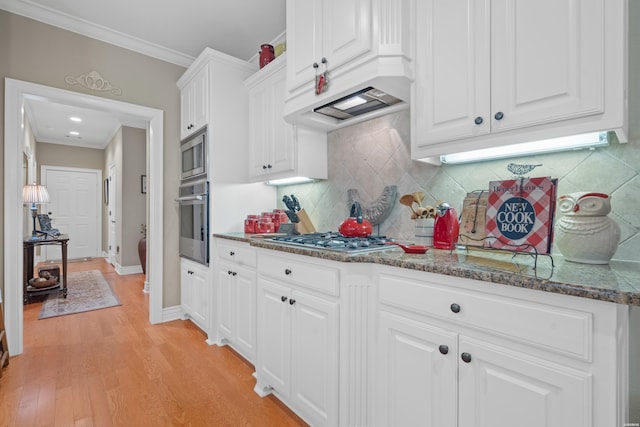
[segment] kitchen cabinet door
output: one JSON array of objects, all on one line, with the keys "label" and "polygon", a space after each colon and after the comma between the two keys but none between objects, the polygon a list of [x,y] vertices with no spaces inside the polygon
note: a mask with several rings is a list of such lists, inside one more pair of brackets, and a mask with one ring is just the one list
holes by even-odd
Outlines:
[{"label": "kitchen cabinet door", "polygon": [[491,0],[491,57],[492,65],[491,88],[491,132],[495,132],[602,113],[604,109],[604,12],[606,8],[604,0],[519,0]]},{"label": "kitchen cabinet door", "polygon": [[188,265],[186,265],[184,259],[181,262],[181,301],[182,311],[186,314],[190,314],[194,312],[193,303],[195,295],[193,287],[191,283],[192,281],[192,276],[193,272],[189,269]]},{"label": "kitchen cabinet door", "polygon": [[300,128],[285,121],[284,116],[286,75],[285,68],[288,54],[283,54],[245,82],[249,92],[249,162],[250,180],[254,182],[299,176],[320,179],[327,179],[326,133]]},{"label": "kitchen cabinet door", "polygon": [[513,351],[509,349],[460,335],[459,342],[459,425],[467,427],[510,427],[514,425],[521,427],[580,427],[592,424],[591,408],[593,379],[591,374]]},{"label": "kitchen cabinet door", "polygon": [[414,133],[419,137],[418,144],[453,140],[470,136],[488,134],[490,129],[490,53],[489,0],[453,0],[444,2],[437,0],[417,1],[417,15],[423,24],[417,26],[416,79],[413,88],[414,101],[411,111]]},{"label": "kitchen cabinet door", "polygon": [[295,164],[294,126],[284,121],[283,115],[284,109],[285,83],[285,75],[282,63],[280,70],[276,70],[257,85],[249,88],[250,136],[250,178],[256,178],[265,179],[271,176],[294,170]]},{"label": "kitchen cabinet door", "polygon": [[[371,51],[372,47],[372,31],[373,15],[372,0],[324,0],[322,15],[322,54],[327,60],[328,69],[338,68],[348,63],[354,59]],[[321,58],[315,60],[320,64]]]},{"label": "kitchen cabinet door", "polygon": [[291,396],[294,403],[304,414],[304,418],[310,421],[312,425],[322,425],[331,426],[338,425],[339,356],[338,347],[339,337],[338,304],[312,296],[304,292],[293,291],[289,302],[292,308],[291,329],[291,363],[292,375]]},{"label": "kitchen cabinet door", "polygon": [[290,289],[267,280],[258,279],[258,342],[259,356],[257,357],[258,383],[272,388],[286,396],[290,395],[291,341],[291,308],[289,302]]},{"label": "kitchen cabinet door", "polygon": [[336,69],[353,59],[372,50],[372,0],[287,0],[287,48],[289,60],[287,67],[287,90],[292,93],[303,86],[307,86],[313,91],[316,71],[312,64],[318,64],[320,73],[325,70],[321,59],[326,58],[329,71]]},{"label": "kitchen cabinet door", "polygon": [[224,263],[218,263],[218,286],[217,290],[218,308],[218,332],[221,338],[227,342],[249,361],[253,363],[255,358],[256,338],[256,274],[254,270],[242,267],[236,264]]},{"label": "kitchen cabinet door", "polygon": [[315,78],[314,62],[319,62],[322,55],[322,41],[321,37],[322,17],[322,0],[287,0],[286,5],[287,51],[287,65],[286,84],[289,92],[294,91]]},{"label": "kitchen cabinet door", "polygon": [[209,91],[208,78],[208,66],[204,66],[185,87],[181,92],[181,139],[183,139],[207,124],[209,107],[208,106]]},{"label": "kitchen cabinet door", "polygon": [[234,278],[232,268],[229,264],[222,263],[218,263],[217,268],[217,295],[218,317],[218,330],[221,338],[228,340],[233,340],[235,328],[235,305],[236,294],[233,290],[234,284]]},{"label": "kitchen cabinet door", "polygon": [[457,334],[446,330],[382,311],[379,315],[378,349],[377,354],[379,359],[376,373],[379,379],[374,409],[376,426],[406,426],[419,424],[426,427],[457,427],[457,367],[458,361]]},{"label": "kitchen cabinet door", "polygon": [[237,276],[231,276],[235,278],[235,321],[235,340],[238,351],[246,357],[250,362],[254,362],[256,354],[256,312],[257,308],[256,299],[257,286],[256,281],[256,273],[252,270],[236,266]]},{"label": "kitchen cabinet door", "polygon": [[183,259],[181,262],[181,302],[184,313],[188,316],[202,329],[208,333],[210,316],[209,309],[208,269],[196,263]]}]

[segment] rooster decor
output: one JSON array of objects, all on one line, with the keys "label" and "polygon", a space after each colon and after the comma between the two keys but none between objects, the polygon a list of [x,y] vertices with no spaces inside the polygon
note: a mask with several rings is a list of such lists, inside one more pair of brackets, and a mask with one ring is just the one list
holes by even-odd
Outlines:
[{"label": "rooster decor", "polygon": [[359,193],[357,189],[348,189],[348,205],[351,206],[355,202],[359,202],[362,207],[362,216],[370,221],[372,225],[377,225],[383,222],[390,214],[397,197],[397,186],[393,185],[384,188],[382,193],[376,200],[369,204],[365,204],[361,200]]}]

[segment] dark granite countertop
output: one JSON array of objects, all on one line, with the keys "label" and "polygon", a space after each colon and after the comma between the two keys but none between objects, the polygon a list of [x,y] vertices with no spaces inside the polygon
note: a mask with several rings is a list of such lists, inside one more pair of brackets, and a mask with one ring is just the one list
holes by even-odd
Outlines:
[{"label": "dark granite countertop", "polygon": [[459,249],[452,251],[429,249],[426,254],[406,254],[398,247],[367,254],[349,255],[337,252],[300,247],[293,247],[269,241],[264,238],[240,233],[213,234],[216,237],[245,242],[257,247],[342,262],[373,263],[489,282],[623,304],[640,306],[640,263],[612,261],[609,265],[592,265],[569,262],[556,255],[552,257],[541,255],[536,258],[528,254],[514,254],[510,252],[473,249],[469,250]]}]

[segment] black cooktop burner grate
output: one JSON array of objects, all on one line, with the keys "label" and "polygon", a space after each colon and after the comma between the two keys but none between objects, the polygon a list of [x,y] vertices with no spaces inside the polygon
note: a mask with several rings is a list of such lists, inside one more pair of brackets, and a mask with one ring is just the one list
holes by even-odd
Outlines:
[{"label": "black cooktop burner grate", "polygon": [[385,236],[380,236],[374,235],[366,237],[345,237],[336,232],[317,232],[299,235],[290,235],[274,237],[268,240],[289,245],[315,248],[335,251],[347,253],[359,253],[370,252],[379,250],[392,249],[387,243],[393,241]]}]

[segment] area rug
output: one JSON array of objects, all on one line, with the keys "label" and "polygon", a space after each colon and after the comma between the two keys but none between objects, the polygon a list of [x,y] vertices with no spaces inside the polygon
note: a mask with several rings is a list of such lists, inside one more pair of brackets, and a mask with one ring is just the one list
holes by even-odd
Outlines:
[{"label": "area rug", "polygon": [[68,273],[67,287],[68,291],[66,300],[61,293],[59,294],[50,294],[47,299],[43,304],[39,318],[42,319],[100,309],[121,305],[121,303],[100,271],[96,270]]}]

